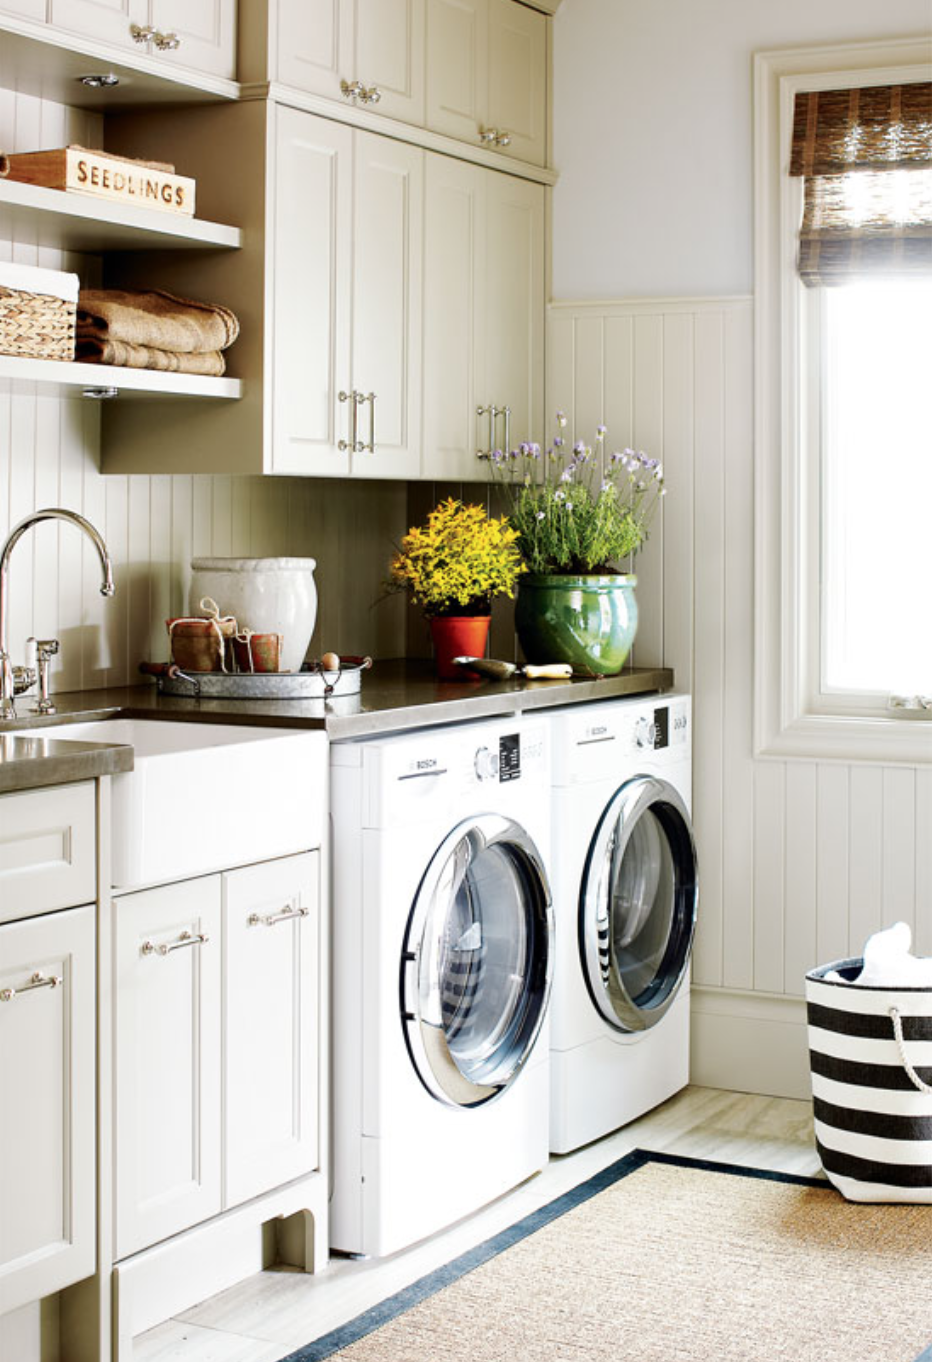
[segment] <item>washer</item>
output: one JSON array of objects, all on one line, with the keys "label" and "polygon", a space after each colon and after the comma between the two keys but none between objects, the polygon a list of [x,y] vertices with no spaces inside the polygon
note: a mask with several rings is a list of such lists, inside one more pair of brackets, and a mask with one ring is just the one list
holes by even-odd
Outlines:
[{"label": "washer", "polygon": [[602,702],[552,712],[553,772],[553,883],[557,933],[557,954],[551,1024],[551,1150],[567,1153],[624,1125],[664,1101],[687,1083],[689,1062],[689,964],[697,907],[697,861],[689,813],[691,797],[691,704],[688,695]]},{"label": "washer", "polygon": [[541,1169],[548,1161],[549,1067],[547,1014],[554,960],[554,924],[548,875],[550,762],[547,721],[512,717],[337,744],[330,749],[333,824],[333,1147],[332,1248],[376,1257],[394,1252],[465,1216]]}]

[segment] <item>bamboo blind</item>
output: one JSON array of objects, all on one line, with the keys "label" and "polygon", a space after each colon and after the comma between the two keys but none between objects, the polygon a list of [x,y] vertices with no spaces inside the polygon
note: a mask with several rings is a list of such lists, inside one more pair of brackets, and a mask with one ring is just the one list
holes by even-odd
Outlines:
[{"label": "bamboo blind", "polygon": [[804,208],[800,234],[799,273],[807,286],[842,284],[861,277],[901,277],[932,272],[932,81],[902,85],[799,93],[796,98],[790,175],[805,177]]}]

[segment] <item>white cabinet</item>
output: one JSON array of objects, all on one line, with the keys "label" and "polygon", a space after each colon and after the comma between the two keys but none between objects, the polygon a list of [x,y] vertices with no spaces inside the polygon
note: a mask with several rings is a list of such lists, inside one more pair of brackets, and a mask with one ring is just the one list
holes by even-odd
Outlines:
[{"label": "white cabinet", "polygon": [[95,919],[92,905],[0,925],[0,1089],[3,1111],[0,1121],[0,1314],[52,1293],[94,1272],[96,1252],[96,1204]]},{"label": "white cabinet", "polygon": [[272,415],[271,470],[277,473],[402,478],[417,475],[419,453],[418,372],[420,357],[421,209],[423,189],[423,152],[413,147],[283,107],[276,109],[274,228],[268,267],[273,278],[273,360],[270,376]]},{"label": "white cabinet", "polygon": [[425,313],[423,387],[423,476],[475,480],[487,477],[487,468],[476,457],[526,438],[540,438],[543,416],[544,234],[544,191],[540,186],[431,153],[427,156],[425,198]]},{"label": "white cabinet", "polygon": [[38,21],[44,20],[46,16],[46,0],[3,0],[0,4],[0,14],[10,14],[20,17],[24,17]]},{"label": "white cabinet", "polygon": [[92,901],[96,892],[96,853],[95,790],[93,782],[88,781],[0,795],[0,923]]},{"label": "white cabinet", "polygon": [[214,876],[132,894],[113,901],[114,974],[115,1248],[119,1259],[220,1211],[221,1204],[220,1133],[220,959],[220,880]]},{"label": "white cabinet", "polygon": [[232,78],[236,72],[236,0],[49,0],[48,18],[51,25],[94,41],[103,42],[202,73]]},{"label": "white cabinet", "polygon": [[310,854],[227,872],[222,877],[224,982],[223,997],[223,1053],[224,1205],[229,1207],[319,1167],[319,1047],[320,1033],[318,856]]},{"label": "white cabinet", "polygon": [[115,1257],[121,1259],[317,1167],[319,1160],[319,853],[311,853],[122,896],[114,901]]},{"label": "white cabinet", "polygon": [[382,114],[408,122],[423,123],[424,115],[425,0],[307,0],[297,4],[289,0],[274,0],[266,21],[272,28],[273,78],[294,88],[378,111]]},{"label": "white cabinet", "polygon": [[546,161],[547,87],[547,17],[513,0],[428,0],[427,81],[427,126],[432,130],[542,166]]}]

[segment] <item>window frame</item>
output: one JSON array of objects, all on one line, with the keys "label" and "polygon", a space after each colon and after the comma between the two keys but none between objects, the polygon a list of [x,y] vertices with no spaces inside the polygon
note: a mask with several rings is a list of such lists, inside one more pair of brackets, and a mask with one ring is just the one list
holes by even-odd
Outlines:
[{"label": "window frame", "polygon": [[817,322],[804,327],[804,310],[814,311],[795,266],[802,182],[787,175],[796,92],[825,88],[890,84],[932,79],[932,38],[915,38],[758,53],[754,60],[755,154],[755,635],[754,744],[756,756],[791,756],[914,762],[932,760],[932,721],[908,722],[862,704],[854,714],[843,701],[825,713],[825,702],[817,696],[821,639],[821,574],[818,520],[822,403],[807,400],[807,390],[818,384],[820,335]]}]

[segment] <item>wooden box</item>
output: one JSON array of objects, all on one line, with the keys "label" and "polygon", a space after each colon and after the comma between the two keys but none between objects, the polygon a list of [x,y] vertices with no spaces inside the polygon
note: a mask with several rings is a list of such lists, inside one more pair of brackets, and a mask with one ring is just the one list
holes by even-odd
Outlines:
[{"label": "wooden box", "polygon": [[72,145],[64,148],[0,156],[0,176],[23,182],[156,210],[192,216],[195,204],[195,180],[174,174],[174,165],[125,158]]}]

